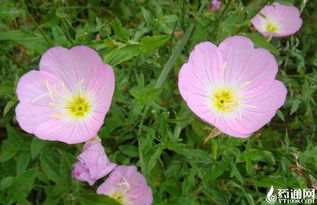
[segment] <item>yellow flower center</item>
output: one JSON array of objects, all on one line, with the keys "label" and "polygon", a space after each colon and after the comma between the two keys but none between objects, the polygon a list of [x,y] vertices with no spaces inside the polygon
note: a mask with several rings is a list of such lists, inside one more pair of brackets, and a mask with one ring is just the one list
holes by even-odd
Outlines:
[{"label": "yellow flower center", "polygon": [[214,109],[215,110],[221,113],[228,113],[232,112],[237,111],[237,107],[238,109],[240,105],[240,99],[238,94],[236,90],[232,88],[228,87],[218,87],[214,89],[213,90],[211,96],[211,104]]},{"label": "yellow flower center", "polygon": [[65,108],[68,114],[73,118],[78,119],[86,117],[90,112],[92,106],[90,101],[88,97],[86,96],[78,95],[74,95],[76,96],[71,97],[66,104]]},{"label": "yellow flower center", "polygon": [[115,193],[112,193],[108,196],[110,197],[120,203],[120,204],[124,205],[125,201],[124,196],[122,194],[114,192]]},{"label": "yellow flower center", "polygon": [[265,29],[266,32],[275,33],[279,30],[278,29],[277,25],[272,22],[268,22],[267,24],[266,22]]}]

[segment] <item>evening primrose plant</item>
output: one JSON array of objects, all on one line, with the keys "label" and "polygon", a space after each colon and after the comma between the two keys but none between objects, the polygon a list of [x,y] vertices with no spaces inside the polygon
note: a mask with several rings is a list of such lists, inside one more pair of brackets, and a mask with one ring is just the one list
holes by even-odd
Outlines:
[{"label": "evening primrose plant", "polygon": [[1,75],[0,90],[2,116],[0,120],[0,180],[0,204],[53,204],[162,205],[257,204],[273,203],[281,199],[280,190],[303,192],[302,197],[312,200],[317,186],[316,153],[316,108],[317,78],[314,34],[317,28],[313,23],[317,18],[315,2],[288,0],[279,1],[265,0],[256,1],[234,0],[204,0],[90,1],[16,1],[4,0],[0,6]]}]

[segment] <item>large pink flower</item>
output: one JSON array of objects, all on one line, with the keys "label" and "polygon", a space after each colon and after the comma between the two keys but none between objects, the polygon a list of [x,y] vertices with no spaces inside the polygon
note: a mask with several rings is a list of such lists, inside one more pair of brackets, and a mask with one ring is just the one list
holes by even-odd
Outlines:
[{"label": "large pink flower", "polygon": [[83,181],[87,181],[90,185],[94,185],[95,181],[105,176],[113,170],[116,166],[116,164],[110,162],[101,143],[101,141],[99,137],[95,137],[85,143],[82,153],[77,157],[79,161],[74,164],[73,166],[72,177],[76,178],[78,180]]},{"label": "large pink flower", "polygon": [[252,23],[257,30],[264,36],[286,36],[291,35],[297,32],[300,28],[302,24],[302,20],[300,17],[300,12],[296,7],[283,5],[276,2],[272,5],[266,6],[252,19]]},{"label": "large pink flower", "polygon": [[27,132],[31,133],[41,139],[62,141],[70,144],[83,142],[95,136],[100,128],[103,124],[105,115],[109,109],[114,89],[114,74],[111,66],[103,63],[99,55],[93,50],[85,46],[75,46],[71,50],[61,47],[54,47],[49,49],[42,57],[40,61],[40,71],[31,71],[22,76],[18,83],[16,92],[20,102],[16,109],[16,118],[21,128]]},{"label": "large pink flower", "polygon": [[221,131],[229,135],[236,137],[247,137],[270,121],[276,113],[277,109],[283,105],[286,97],[287,91],[283,83],[274,79],[278,70],[277,63],[273,55],[266,50],[261,48],[255,49],[252,42],[248,38],[240,36],[234,36],[224,40],[218,47],[209,42],[204,42],[197,45],[190,55],[188,62],[182,66],[179,75],[179,80],[178,84],[180,92],[190,109],[203,120],[216,127]]},{"label": "large pink flower", "polygon": [[106,181],[98,187],[97,192],[99,194],[103,194],[107,195],[116,200],[123,205],[151,205],[153,200],[152,191],[150,187],[148,186],[146,181],[143,175],[137,172],[136,166],[117,166]]}]

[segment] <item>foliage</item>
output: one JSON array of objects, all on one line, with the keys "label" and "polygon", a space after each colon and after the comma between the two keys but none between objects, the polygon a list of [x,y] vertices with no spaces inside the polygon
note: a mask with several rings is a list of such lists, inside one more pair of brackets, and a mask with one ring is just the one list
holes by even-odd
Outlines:
[{"label": "foliage", "polygon": [[[109,158],[118,164],[137,165],[146,178],[154,193],[154,205],[239,204],[265,204],[265,196],[271,185],[277,188],[303,188],[317,186],[317,148],[316,144],[317,122],[317,65],[316,40],[317,24],[316,1],[304,1],[286,0],[280,1],[300,8],[304,24],[298,33],[290,37],[274,38],[269,42],[252,28],[250,20],[264,5],[273,1],[224,0],[221,11],[208,11],[209,0],[123,0],[119,1],[87,0],[36,0],[30,1],[0,0],[0,60],[2,67],[0,71],[0,105],[1,109],[0,128],[1,149],[0,158],[0,204],[116,204],[116,202],[105,196],[95,194],[96,187],[102,180],[92,187],[71,178],[71,167],[81,150],[81,145],[69,145],[57,142],[42,141],[22,131],[15,120],[14,108],[17,103],[15,88],[18,78],[29,70],[37,69],[39,60],[44,51],[50,47],[59,45],[69,48],[76,45],[87,45],[97,50],[104,60],[114,67],[116,78],[116,88],[110,111],[106,117],[104,126],[99,133]],[[190,111],[180,96],[177,87],[177,75],[182,64],[187,60],[189,53],[197,43],[208,40],[217,44],[227,37],[238,34],[246,36],[253,40],[257,47],[264,47],[274,54],[278,61],[279,67],[278,79],[284,82],[288,89],[288,100],[271,122],[248,139],[238,139],[223,135],[217,136],[204,143],[205,139],[211,131],[211,127],[200,120]]]}]

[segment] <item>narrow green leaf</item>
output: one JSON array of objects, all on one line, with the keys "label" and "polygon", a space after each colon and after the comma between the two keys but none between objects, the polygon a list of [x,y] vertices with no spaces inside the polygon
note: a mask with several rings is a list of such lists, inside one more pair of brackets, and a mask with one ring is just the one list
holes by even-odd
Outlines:
[{"label": "narrow green leaf", "polygon": [[120,19],[115,19],[113,23],[111,25],[115,33],[116,37],[120,40],[126,42],[130,40],[128,31],[124,28],[119,20]]},{"label": "narrow green leaf", "polygon": [[141,49],[140,45],[127,45],[127,46],[115,48],[113,49],[108,53],[104,56],[103,60],[107,63],[113,66],[115,66],[125,61],[127,61],[140,54],[141,50]]},{"label": "narrow green leaf", "polygon": [[5,116],[13,107],[13,106],[18,102],[14,100],[10,100],[6,105],[3,112],[3,116]]}]

